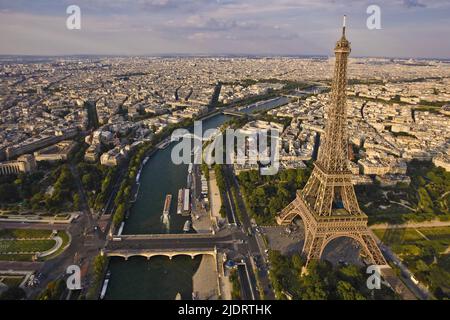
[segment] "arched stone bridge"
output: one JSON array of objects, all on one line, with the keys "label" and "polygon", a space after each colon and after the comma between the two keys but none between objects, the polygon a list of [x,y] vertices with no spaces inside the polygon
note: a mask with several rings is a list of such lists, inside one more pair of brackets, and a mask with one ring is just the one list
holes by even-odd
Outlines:
[{"label": "arched stone bridge", "polygon": [[223,249],[232,248],[234,244],[242,243],[240,237],[228,231],[226,231],[216,235],[208,234],[150,235],[133,235],[115,236],[107,243],[106,247],[102,250],[102,254],[111,257],[122,257],[126,260],[134,256],[141,256],[149,259],[155,256],[165,256],[171,259],[176,256],[184,255],[194,258],[199,255],[213,255],[215,258],[218,250]]},{"label": "arched stone bridge", "polygon": [[131,250],[111,250],[105,249],[101,253],[109,257],[121,257],[127,260],[132,257],[139,256],[147,258],[148,260],[156,256],[165,256],[171,259],[176,256],[190,256],[193,260],[196,256],[203,255],[210,255],[216,258],[217,252],[217,248],[216,247],[212,248],[195,248],[189,249],[167,250],[158,250],[154,249],[148,250],[149,249]]}]

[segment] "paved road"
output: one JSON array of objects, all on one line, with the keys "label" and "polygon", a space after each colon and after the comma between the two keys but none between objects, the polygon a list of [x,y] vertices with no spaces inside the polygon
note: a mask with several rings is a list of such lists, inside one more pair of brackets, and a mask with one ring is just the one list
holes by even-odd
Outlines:
[{"label": "paved road", "polygon": [[[264,292],[265,299],[270,300],[275,299],[268,273],[268,267],[265,262],[264,255],[265,248],[263,240],[257,238],[261,236],[255,232],[255,228],[252,224],[244,203],[243,197],[240,191],[240,186],[231,166],[225,166],[225,174],[228,185],[227,191],[229,194],[232,186],[234,186],[237,191],[237,204],[234,204],[240,208],[242,221],[238,221],[242,224],[242,230],[249,235],[248,240],[247,251],[245,259],[255,292],[257,283],[256,276],[253,271],[253,267],[255,261],[258,275],[259,284],[261,285]],[[259,299],[259,292],[254,295]]]},{"label": "paved road", "polygon": [[114,184],[110,191],[110,195],[103,210],[104,215],[105,214],[110,214],[114,213],[115,209],[115,204],[113,200],[118,192],[121,184],[123,180],[123,176],[128,172],[127,168],[123,165],[119,170],[119,171],[116,175],[115,183]]},{"label": "paved road", "polygon": [[249,276],[246,264],[239,264],[237,269],[240,280],[241,288],[241,296],[242,300],[255,300],[255,296],[253,291],[252,290],[252,286],[249,282]]},{"label": "paved road", "polygon": [[411,222],[403,224],[378,224],[370,226],[370,229],[393,229],[412,228],[421,228],[442,227],[449,227],[450,225],[450,221],[426,221],[424,222]]},{"label": "paved road", "polygon": [[245,235],[233,235],[227,231],[226,233],[222,233],[215,236],[207,235],[203,237],[183,237],[181,234],[179,238],[167,239],[151,238],[145,239],[121,238],[123,241],[109,241],[105,249],[106,252],[111,251],[144,250],[142,249],[155,250],[164,250],[191,249],[195,248],[200,249],[208,249],[216,247],[219,248],[227,248],[232,247],[233,244],[239,244],[240,242],[239,238],[243,238]]},{"label": "paved road", "polygon": [[70,228],[70,224],[55,224],[41,223],[11,222],[0,222],[0,226],[1,228],[12,229],[17,229],[38,230],[67,230]]},{"label": "paved road", "polygon": [[399,267],[402,273],[401,277],[404,284],[413,292],[415,296],[422,300],[428,300],[431,296],[427,289],[422,286],[415,284],[411,279],[412,274],[409,270],[395,254],[389,247],[383,244],[380,244],[380,247],[386,259],[390,262]]},{"label": "paved road", "polygon": [[236,210],[235,203],[232,201],[231,186],[228,180],[229,179],[225,179],[226,187],[225,199],[224,203],[223,203],[226,209],[228,223],[233,224],[237,226],[241,226],[240,222],[236,214]]}]

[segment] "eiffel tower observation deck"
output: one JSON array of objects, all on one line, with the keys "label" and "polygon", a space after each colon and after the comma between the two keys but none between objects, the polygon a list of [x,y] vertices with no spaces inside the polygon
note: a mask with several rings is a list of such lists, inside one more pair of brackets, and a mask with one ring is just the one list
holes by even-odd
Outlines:
[{"label": "eiffel tower observation deck", "polygon": [[348,58],[351,51],[350,43],[346,37],[346,17],[344,16],[342,35],[335,47],[335,57],[336,57],[330,102],[325,111],[328,115],[325,126],[325,134],[322,140],[317,161],[315,162],[313,171],[304,189],[297,191],[297,198],[283,210],[276,219],[279,224],[290,224],[298,215],[302,218],[305,228],[305,240],[303,248],[303,253],[307,260],[307,265],[311,260],[320,259],[325,247],[333,240],[340,237],[349,237],[358,242],[361,248],[361,253],[369,263],[383,266],[387,264],[367,226],[368,218],[361,210],[358,203],[352,182],[352,175],[348,167],[348,142],[346,96]]}]

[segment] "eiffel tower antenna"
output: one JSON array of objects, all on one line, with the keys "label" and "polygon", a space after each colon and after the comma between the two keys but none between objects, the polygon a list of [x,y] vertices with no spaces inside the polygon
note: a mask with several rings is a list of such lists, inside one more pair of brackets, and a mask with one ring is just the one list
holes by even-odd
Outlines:
[{"label": "eiffel tower antenna", "polygon": [[347,17],[345,14],[343,17],[343,37],[345,37],[346,27],[346,23]]},{"label": "eiffel tower antenna", "polygon": [[303,248],[303,253],[307,260],[306,267],[311,260],[318,260],[329,242],[340,237],[348,237],[353,239],[361,245],[362,253],[370,263],[382,266],[387,264],[367,226],[368,218],[361,210],[357,200],[352,181],[353,176],[348,167],[348,144],[346,94],[348,57],[351,51],[350,42],[345,38],[346,20],[344,15],[343,34],[334,49],[336,58],[330,101],[327,110],[327,118],[324,137],[319,150],[319,154],[310,177],[304,189],[297,191],[297,198],[283,210],[276,219],[279,224],[290,224],[297,215],[301,217],[305,226],[305,240]]}]

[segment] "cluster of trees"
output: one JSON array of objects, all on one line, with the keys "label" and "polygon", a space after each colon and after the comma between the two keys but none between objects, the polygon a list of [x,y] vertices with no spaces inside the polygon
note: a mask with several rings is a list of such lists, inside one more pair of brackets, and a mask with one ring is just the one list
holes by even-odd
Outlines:
[{"label": "cluster of trees", "polygon": [[307,169],[290,169],[281,171],[275,176],[261,176],[258,171],[245,171],[240,173],[238,178],[245,198],[248,211],[258,224],[273,224],[275,216],[295,198],[296,191],[304,187],[311,172],[309,168]]},{"label": "cluster of trees", "polygon": [[225,191],[226,189],[226,185],[225,178],[221,165],[216,164],[213,168],[215,169],[214,170],[218,187],[221,191]]},{"label": "cluster of trees", "polygon": [[269,256],[271,263],[271,271],[270,276],[275,292],[277,299],[285,299],[288,295],[296,300],[366,300],[393,299],[397,298],[394,292],[383,286],[381,290],[369,290],[366,285],[367,277],[364,268],[360,268],[354,265],[342,267],[334,267],[329,261],[314,261],[309,264],[307,274],[301,276],[301,271],[304,265],[304,260],[300,255],[284,256],[278,251],[270,251]]},{"label": "cluster of trees", "polygon": [[68,209],[73,209],[72,204],[75,187],[70,170],[67,165],[63,165],[57,167],[46,174],[42,171],[38,171],[34,173],[3,176],[0,181],[0,197],[1,207],[8,208],[18,208],[20,203],[20,207],[27,209],[40,210],[46,210],[52,212],[59,212]]},{"label": "cluster of trees", "polygon": [[128,165],[128,175],[123,178],[120,188],[114,200],[116,208],[113,218],[113,224],[117,227],[123,220],[125,216],[126,211],[129,209],[130,205],[129,201],[131,197],[132,188],[136,180],[137,175],[142,162],[147,152],[152,148],[152,144],[147,144],[140,147],[131,158]]},{"label": "cluster of trees", "polygon": [[26,294],[24,290],[22,288],[18,287],[10,287],[0,295],[0,300],[9,300],[7,301],[16,300],[21,300],[26,298]]},{"label": "cluster of trees", "polygon": [[44,174],[41,170],[33,173],[29,174],[22,173],[3,176],[0,177],[0,202],[8,204],[15,203],[31,198],[34,195],[39,192],[41,188],[40,183],[44,176]]},{"label": "cluster of trees", "polygon": [[9,175],[7,176],[0,176],[0,202],[5,203],[13,203],[17,202],[21,199],[19,189],[15,183],[14,182],[18,176],[14,175]]},{"label": "cluster of trees", "polygon": [[99,255],[94,258],[93,267],[93,276],[94,278],[93,283],[89,289],[87,293],[86,298],[92,300],[97,298],[97,295],[99,290],[102,283],[104,273],[108,262],[108,258],[107,257],[102,255]]},{"label": "cluster of trees", "polygon": [[85,153],[89,146],[87,143],[86,144],[83,137],[80,137],[76,139],[77,144],[76,145],[72,151],[69,157],[74,163],[80,163],[84,161],[84,159]]},{"label": "cluster of trees", "polygon": [[241,298],[241,288],[239,279],[238,274],[236,269],[235,269],[230,272],[230,274],[229,279],[232,285],[231,295],[233,300],[240,300]]},{"label": "cluster of trees", "polygon": [[117,173],[117,168],[112,168],[100,165],[101,164],[89,164],[84,162],[80,162],[77,166],[78,172],[80,175],[84,190],[85,190],[88,196],[89,206],[95,210],[99,210],[104,207],[107,200],[108,192],[110,191],[111,183],[114,179]]},{"label": "cluster of trees", "polygon": [[40,300],[62,300],[62,295],[64,292],[66,288],[66,284],[63,278],[58,280],[50,282],[44,290],[38,295],[37,299]]},{"label": "cluster of trees", "polygon": [[416,278],[423,283],[427,284],[430,290],[437,299],[450,299],[450,255],[441,254],[436,250],[435,246],[430,245],[424,246],[420,245],[418,246],[414,246],[406,249],[411,251],[415,249],[419,252],[413,255],[404,256],[404,261],[413,272]]},{"label": "cluster of trees", "polygon": [[[358,198],[363,205],[371,202],[371,205],[364,208],[369,216],[369,223],[376,223],[386,222],[391,223],[404,223],[410,221],[424,221],[436,219],[446,220],[450,219],[450,173],[445,171],[443,168],[436,167],[430,162],[421,162],[414,160],[408,164],[408,170],[407,174],[411,177],[411,185],[398,184],[395,188],[382,188],[376,184],[372,186],[359,186],[355,188],[357,193]],[[395,205],[395,202],[400,202],[406,200],[412,209],[402,206]],[[390,207],[389,211],[381,210],[381,206]]]},{"label": "cluster of trees", "polygon": [[218,187],[220,192],[221,202],[222,204],[220,209],[220,213],[223,219],[224,218],[226,217],[225,201],[226,187],[225,175],[224,177],[224,175],[222,166],[216,163],[213,167],[215,173],[216,181]]},{"label": "cluster of trees", "polygon": [[72,204],[74,200],[74,196],[77,195],[75,181],[68,165],[64,164],[59,167],[50,174],[50,181],[54,181],[54,183],[50,183],[51,190],[47,193],[44,187],[46,184],[40,185],[40,191],[32,196],[29,202],[32,210],[45,209],[50,212],[59,212],[73,209]]},{"label": "cluster of trees", "polygon": [[[412,182],[411,186],[417,190],[417,196],[418,200],[417,211],[418,213],[442,215],[450,215],[450,172],[446,172],[443,168],[433,166],[431,163],[421,163],[415,162],[410,165],[411,168]],[[417,170],[417,166],[423,169],[421,170]],[[422,170],[426,172],[419,172]]]},{"label": "cluster of trees", "polygon": [[[366,186],[363,185],[355,186],[355,191],[361,207],[369,217],[369,224],[384,223],[399,224],[407,221],[407,215],[412,211],[406,207],[398,205],[393,205],[390,201],[395,201],[400,202],[400,200],[404,200],[412,204],[417,200],[414,194],[409,192],[407,186],[397,186],[395,189],[391,188],[381,188],[376,182],[375,184]],[[384,207],[390,209],[383,209]]]},{"label": "cluster of trees", "polygon": [[61,165],[52,170],[47,175],[42,171],[38,171],[34,173],[3,176],[0,181],[0,201],[3,207],[14,207],[14,204],[21,202],[20,205],[23,208],[35,210],[46,210],[50,212],[60,212],[64,210],[69,210],[73,209],[72,204],[77,201],[78,194],[75,192],[76,188],[70,169],[67,165]]},{"label": "cluster of trees", "polygon": [[201,171],[204,176],[208,181],[210,177],[209,172],[209,168],[207,164],[206,163],[202,163],[201,166]]}]

